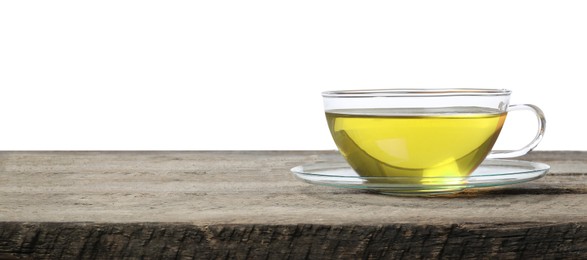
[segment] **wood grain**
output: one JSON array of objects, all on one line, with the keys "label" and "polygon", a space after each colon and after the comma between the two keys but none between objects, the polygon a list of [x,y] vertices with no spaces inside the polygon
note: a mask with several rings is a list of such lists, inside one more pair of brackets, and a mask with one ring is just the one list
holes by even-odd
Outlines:
[{"label": "wood grain", "polygon": [[551,172],[544,178],[524,184],[467,191],[455,195],[427,198],[393,197],[358,191],[310,185],[296,180],[288,170],[294,166],[312,162],[338,160],[339,156],[335,151],[160,151],[154,152],[0,152],[0,258],[68,259],[73,258],[118,259],[166,258],[191,259],[225,258],[229,259],[262,258],[272,259],[391,258],[587,258],[587,152],[534,152],[522,159],[544,162],[552,166]]},{"label": "wood grain", "polygon": [[550,224],[522,223],[497,225],[485,224],[424,225],[410,224],[364,225],[317,225],[309,224],[287,225],[216,225],[200,226],[188,224],[139,223],[126,224],[63,223],[22,223],[6,222],[1,224],[0,242],[0,259],[32,258],[37,259],[247,259],[454,259],[480,259],[499,258],[540,259],[587,258],[587,231],[582,224]]}]

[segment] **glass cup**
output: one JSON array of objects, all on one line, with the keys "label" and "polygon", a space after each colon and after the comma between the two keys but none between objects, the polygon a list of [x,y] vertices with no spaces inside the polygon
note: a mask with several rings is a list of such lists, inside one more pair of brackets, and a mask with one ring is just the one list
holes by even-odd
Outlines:
[{"label": "glass cup", "polygon": [[[504,89],[384,89],[382,90],[356,90],[328,91],[322,93],[327,121],[332,136],[340,152],[352,168],[362,177],[404,177],[412,183],[438,185],[446,176],[446,180],[461,179],[469,175],[487,158],[510,158],[524,155],[537,146],[543,136],[545,128],[545,118],[543,112],[536,106],[527,104],[509,105],[511,91]],[[536,136],[529,144],[518,150],[492,151],[493,146],[499,135],[508,113],[517,110],[529,110],[535,113],[538,120],[538,130]]]}]

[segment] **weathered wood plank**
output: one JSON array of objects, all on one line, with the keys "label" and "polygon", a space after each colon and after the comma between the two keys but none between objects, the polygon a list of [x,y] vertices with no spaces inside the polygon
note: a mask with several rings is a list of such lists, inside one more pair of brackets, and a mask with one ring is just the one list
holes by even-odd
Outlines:
[{"label": "weathered wood plank", "polygon": [[545,162],[552,166],[552,171],[544,178],[524,184],[467,191],[458,195],[428,198],[393,197],[358,191],[309,185],[293,178],[288,169],[300,164],[339,159],[338,153],[331,151],[253,151],[171,152],[0,152],[0,258],[31,258],[35,259],[76,258],[120,259],[163,258],[195,259],[222,258],[234,259],[249,258],[289,259],[364,258],[368,259],[385,258],[587,258],[587,152],[534,152],[523,159]]},{"label": "weathered wood plank", "polygon": [[428,225],[402,224],[376,225],[315,225],[309,224],[287,225],[220,225],[198,226],[186,224],[139,223],[126,224],[66,223],[31,223],[5,222],[0,224],[0,258],[4,259],[29,257],[36,259],[118,259],[122,258],[141,259],[330,259],[436,259],[488,259],[499,258],[540,259],[587,258],[587,230],[584,223],[550,224],[524,223]]},{"label": "weathered wood plank", "polygon": [[552,164],[552,173],[537,181],[504,187],[475,190],[442,198],[417,198],[395,197],[335,188],[315,186],[298,181],[288,172],[291,167],[304,163],[333,160],[339,157],[335,152],[309,152],[4,152],[0,153],[0,221],[135,222],[186,222],[202,224],[296,224],[300,223],[333,224],[431,223],[494,222],[525,222],[529,221],[564,222],[587,221],[587,206],[585,202],[587,190],[587,152],[558,153],[534,153],[526,159],[543,161]]}]

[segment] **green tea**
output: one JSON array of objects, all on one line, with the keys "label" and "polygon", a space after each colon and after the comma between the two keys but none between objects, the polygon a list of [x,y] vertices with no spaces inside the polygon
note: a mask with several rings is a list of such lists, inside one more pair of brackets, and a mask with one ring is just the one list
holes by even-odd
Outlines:
[{"label": "green tea", "polygon": [[423,183],[436,177],[464,177],[469,175],[483,160],[491,150],[500,132],[506,117],[506,112],[484,108],[472,107],[390,109],[344,109],[327,111],[326,116],[331,133],[340,151],[356,172],[362,176],[391,176],[422,177]]}]

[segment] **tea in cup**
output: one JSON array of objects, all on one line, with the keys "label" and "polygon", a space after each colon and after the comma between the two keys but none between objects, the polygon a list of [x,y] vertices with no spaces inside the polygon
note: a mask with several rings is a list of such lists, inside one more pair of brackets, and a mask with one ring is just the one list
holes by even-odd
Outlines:
[{"label": "tea in cup", "polygon": [[[355,90],[322,92],[326,116],[331,135],[340,152],[352,168],[362,177],[404,177],[404,182],[439,185],[450,180],[458,180],[468,176],[487,158],[509,158],[523,155],[535,148],[542,138],[545,127],[545,119],[541,110],[533,105],[509,105],[511,91],[504,89],[388,89],[384,90]],[[531,110],[536,114],[539,123],[538,132],[532,142],[521,149],[512,151],[491,151],[498,137],[509,112],[515,110]]]}]

